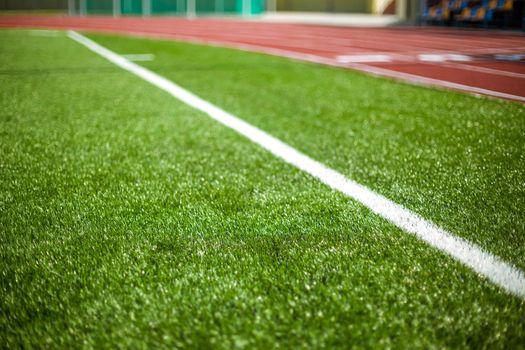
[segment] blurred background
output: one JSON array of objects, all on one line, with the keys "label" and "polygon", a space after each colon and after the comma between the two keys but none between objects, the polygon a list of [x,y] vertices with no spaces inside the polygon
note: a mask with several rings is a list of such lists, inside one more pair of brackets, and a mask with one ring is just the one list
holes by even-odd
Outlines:
[{"label": "blurred background", "polygon": [[67,13],[71,15],[132,15],[199,16],[232,16],[255,17],[272,21],[325,23],[331,21],[335,24],[359,25],[390,24],[426,24],[450,26],[472,26],[510,28],[523,28],[525,24],[524,0],[0,0],[0,11],[25,11],[49,13]]}]

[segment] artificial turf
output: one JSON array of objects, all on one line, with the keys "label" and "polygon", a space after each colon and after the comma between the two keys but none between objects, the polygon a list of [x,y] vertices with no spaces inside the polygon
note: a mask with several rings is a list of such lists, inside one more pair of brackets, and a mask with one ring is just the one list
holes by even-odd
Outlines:
[{"label": "artificial turf", "polygon": [[438,91],[380,79],[372,79],[368,76],[339,69],[294,62],[274,57],[248,53],[240,54],[228,49],[210,49],[204,46],[175,44],[169,41],[138,40],[94,35],[96,41],[119,53],[152,53],[156,55],[154,62],[144,62],[143,65],[181,84],[202,97],[237,115],[337,170],[461,236],[511,261],[525,271],[525,112],[524,104],[474,97],[449,91]]},{"label": "artificial turf", "polygon": [[[149,84],[116,67],[61,34],[56,37],[34,37],[29,31],[0,31],[0,146],[1,260],[0,319],[2,344],[6,347],[95,348],[202,347],[229,348],[353,347],[358,348],[520,348],[525,344],[525,304],[449,258],[374,215],[359,204],[335,192]],[[523,194],[524,190],[524,109],[522,105],[405,85],[342,70],[294,62],[268,56],[173,42],[91,35],[92,39],[119,53],[154,53],[155,61],[142,63],[321,161],[522,268],[524,256]]]}]

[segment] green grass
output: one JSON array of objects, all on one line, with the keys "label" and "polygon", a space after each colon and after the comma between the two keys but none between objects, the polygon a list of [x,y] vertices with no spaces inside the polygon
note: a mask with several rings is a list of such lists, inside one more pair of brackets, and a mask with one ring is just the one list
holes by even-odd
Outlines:
[{"label": "green grass", "polygon": [[[143,63],[149,68],[180,83],[191,91],[254,124],[319,160],[455,233],[472,241],[525,269],[525,112],[523,104],[471,97],[455,92],[441,92],[370,77],[360,74],[254,54],[236,54],[226,49],[212,49],[191,45],[176,45],[167,41],[154,41],[92,36],[96,40],[119,53],[155,53],[156,61]],[[513,242],[513,249],[509,249],[509,242]]]},{"label": "green grass", "polygon": [[[374,215],[365,208],[268,154],[237,134],[101,58],[66,37],[35,37],[24,31],[0,31],[0,228],[1,260],[0,309],[1,341],[4,347],[97,348],[206,348],[350,348],[522,348],[525,343],[525,302],[507,294],[458,263]],[[409,86],[350,72],[260,55],[172,42],[90,35],[94,40],[120,53],[155,53],[156,61],[143,64],[289,143],[317,159],[523,268],[524,262],[523,186],[524,110],[522,105]]]}]

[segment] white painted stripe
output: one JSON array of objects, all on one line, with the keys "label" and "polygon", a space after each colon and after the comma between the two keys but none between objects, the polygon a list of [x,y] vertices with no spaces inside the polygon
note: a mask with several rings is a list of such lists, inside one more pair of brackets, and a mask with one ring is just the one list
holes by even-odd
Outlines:
[{"label": "white painted stripe", "polygon": [[419,54],[417,58],[418,58],[418,60],[425,62],[442,62],[446,61],[446,59],[444,55],[440,54]]},{"label": "white painted stripe", "polygon": [[470,56],[466,55],[458,54],[419,54],[418,57],[419,60],[425,62],[436,62],[457,61],[469,61],[471,60]]},{"label": "white painted stripe", "polygon": [[513,61],[523,61],[521,60],[525,59],[525,54],[497,54],[494,56],[496,60]]},{"label": "white painted stripe", "polygon": [[390,62],[394,59],[389,55],[381,54],[367,54],[365,55],[341,55],[336,57],[337,61],[342,63],[361,62]]},{"label": "white painted stripe", "polygon": [[525,74],[518,73],[499,69],[489,68],[481,66],[464,64],[455,62],[446,62],[441,65],[453,68],[472,71],[489,74],[502,76],[506,76],[514,78],[525,79]]},{"label": "white painted stripe", "polygon": [[212,104],[204,100],[169,80],[149,70],[131,62],[74,31],[69,31],[68,36],[118,66],[130,72],[163,90],[185,103],[205,113],[211,118],[236,131],[281,159],[316,178],[333,189],[341,192],[361,203],[380,216],[386,219],[405,231],[413,234],[427,243],[453,257],[510,293],[525,299],[525,277],[524,273],[474,244],[453,235],[405,208],[360,184],[329,168],[270,135]]},{"label": "white painted stripe", "polygon": [[155,58],[156,57],[152,54],[124,54],[121,56],[131,61],[137,62],[146,61],[153,61]]},{"label": "white painted stripe", "polygon": [[446,55],[447,61],[465,62],[470,61],[472,60],[471,56],[462,54],[448,54]]}]

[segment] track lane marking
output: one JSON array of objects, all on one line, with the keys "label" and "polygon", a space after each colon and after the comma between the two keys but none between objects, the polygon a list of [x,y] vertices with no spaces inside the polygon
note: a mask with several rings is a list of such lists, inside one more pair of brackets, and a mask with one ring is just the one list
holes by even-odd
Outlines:
[{"label": "track lane marking", "polygon": [[352,55],[342,55],[336,56],[336,61],[342,63],[365,63],[376,62],[381,63],[392,62],[393,60],[392,56],[387,54],[356,54]]},{"label": "track lane marking", "polygon": [[487,252],[478,246],[462,238],[453,235],[398,204],[333,170],[267,133],[212,104],[169,80],[149,70],[130,61],[74,31],[68,31],[68,37],[79,43],[123,69],[141,78],[190,106],[206,114],[218,122],[232,129],[286,162],[316,178],[331,188],[340,192],[368,207],[371,211],[384,218],[403,230],[415,236],[459,261],[477,273],[485,277],[508,292],[525,300],[525,274],[514,266]]},{"label": "track lane marking", "polygon": [[441,65],[459,69],[467,70],[482,73],[490,74],[494,75],[511,77],[512,78],[525,79],[525,74],[508,71],[499,69],[489,68],[481,66],[464,64],[455,62],[445,62],[441,64]]}]

